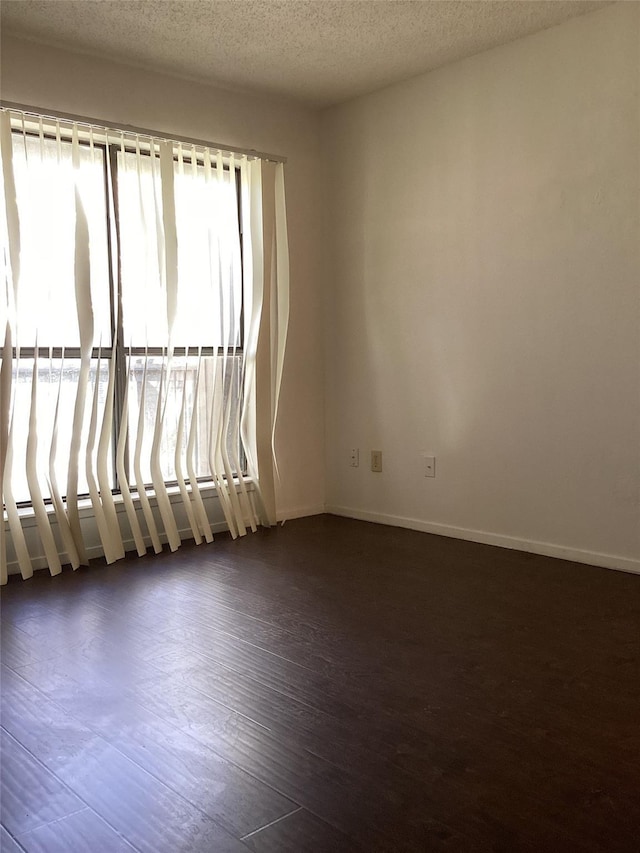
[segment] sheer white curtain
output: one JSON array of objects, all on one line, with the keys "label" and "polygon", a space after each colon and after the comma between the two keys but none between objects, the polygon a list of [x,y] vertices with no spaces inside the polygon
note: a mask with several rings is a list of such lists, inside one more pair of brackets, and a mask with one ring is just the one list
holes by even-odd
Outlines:
[{"label": "sheer white curtain", "polygon": [[[149,547],[158,553],[164,541],[175,551],[181,539],[174,511],[178,499],[187,515],[190,539],[210,542],[213,537],[202,490],[214,486],[227,526],[234,537],[276,521],[274,436],[288,319],[288,262],[283,165],[233,153],[1,110],[2,197],[0,207],[5,289],[1,299],[0,462],[4,515],[0,530],[0,582],[6,582],[8,567],[14,560],[25,579],[33,573],[33,559],[44,555],[51,574],[87,563],[87,529],[96,530],[107,562],[121,558],[129,541],[142,556]],[[23,531],[24,518],[36,519],[37,548]]]}]

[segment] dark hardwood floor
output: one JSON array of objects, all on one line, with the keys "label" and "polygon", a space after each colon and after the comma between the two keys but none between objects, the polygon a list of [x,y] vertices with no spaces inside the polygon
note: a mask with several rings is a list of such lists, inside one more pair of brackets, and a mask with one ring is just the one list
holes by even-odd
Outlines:
[{"label": "dark hardwood floor", "polygon": [[640,851],[640,577],[562,561],[329,516],[297,520],[234,542],[220,534],[212,546],[185,546],[180,551],[51,577],[41,572],[28,582],[13,578],[2,593],[2,851],[178,853],[326,853],[394,851]]}]

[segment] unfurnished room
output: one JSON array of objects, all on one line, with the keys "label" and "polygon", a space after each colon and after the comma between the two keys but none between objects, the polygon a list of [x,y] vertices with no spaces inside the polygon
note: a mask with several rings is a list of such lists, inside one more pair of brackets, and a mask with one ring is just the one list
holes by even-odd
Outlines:
[{"label": "unfurnished room", "polygon": [[0,849],[9,853],[637,853],[640,847],[640,2],[584,0],[1,0],[0,107],[2,290],[0,297],[0,595]]}]

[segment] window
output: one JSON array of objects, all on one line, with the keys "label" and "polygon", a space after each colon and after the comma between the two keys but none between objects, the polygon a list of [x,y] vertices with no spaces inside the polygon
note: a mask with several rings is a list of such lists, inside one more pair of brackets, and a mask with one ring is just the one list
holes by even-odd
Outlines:
[{"label": "window", "polygon": [[[221,150],[205,143],[177,142],[147,133],[106,128],[91,122],[42,117],[31,110],[2,106],[0,110],[0,262],[4,267],[4,286],[0,294],[0,466],[5,524],[0,524],[0,585],[15,562],[24,579],[33,575],[34,561],[44,559],[52,575],[61,572],[63,562],[86,566],[96,547],[110,563],[134,548],[140,555],[167,545],[174,551],[184,537],[210,543],[221,514],[233,538],[277,520],[274,433],[283,368],[289,305],[289,268],[282,158]],[[200,481],[215,491],[216,502],[204,501]],[[31,532],[26,537],[22,522],[29,515]],[[20,504],[31,507],[31,513],[20,513]],[[88,497],[86,509],[79,506],[81,496]]]},{"label": "window", "polygon": [[[152,484],[154,454],[165,482],[176,481],[181,458],[186,460],[185,477],[211,478],[211,460],[220,450],[214,446],[212,422],[223,408],[225,472],[235,473],[243,467],[239,425],[243,367],[243,292],[239,169],[224,163],[221,155],[175,146],[171,182],[160,182],[161,162],[152,142],[128,144],[124,136],[118,144],[86,134],[75,144],[61,132],[48,134],[40,129],[13,133],[13,166],[20,223],[20,284],[14,352],[13,414],[13,459],[25,460],[34,434],[29,422],[50,425],[43,435],[55,432],[55,465],[50,466],[51,440],[37,441],[37,469],[51,471],[65,495],[73,452],[74,418],[82,418],[82,435],[78,445],[96,455],[106,406],[112,405],[114,414],[107,475],[110,489],[119,492],[123,471],[132,489]],[[26,466],[14,463],[12,482],[16,502],[31,502]],[[77,390],[82,371],[83,336],[91,342],[86,379],[88,394],[82,413],[78,411]],[[75,487],[79,495],[88,493],[91,466],[80,461]],[[175,229],[176,271],[170,270],[165,257],[171,229]],[[118,447],[122,448],[125,468],[117,468]]]}]

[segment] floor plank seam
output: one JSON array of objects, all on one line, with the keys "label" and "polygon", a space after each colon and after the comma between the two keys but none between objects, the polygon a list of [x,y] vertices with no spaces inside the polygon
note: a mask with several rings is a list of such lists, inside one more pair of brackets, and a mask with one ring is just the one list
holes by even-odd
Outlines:
[{"label": "floor plank seam", "polygon": [[61,817],[41,825],[30,830],[15,837],[14,840],[19,841],[37,830],[41,829],[43,826],[50,827],[65,820],[70,817],[87,811],[93,814],[113,831],[120,840],[127,845],[130,849],[136,853],[141,853],[141,851],[121,833],[113,827],[109,825],[105,818],[97,812],[91,806],[86,806],[85,808]]},{"label": "floor plank seam", "polygon": [[0,822],[0,826],[2,827],[9,837],[19,848],[19,850],[24,851],[25,849],[23,845],[19,841],[17,837],[11,833],[4,823]]},{"label": "floor plank seam", "polygon": [[286,814],[285,814],[241,837],[240,840],[243,841],[281,822],[304,809],[301,805],[299,807]]}]

